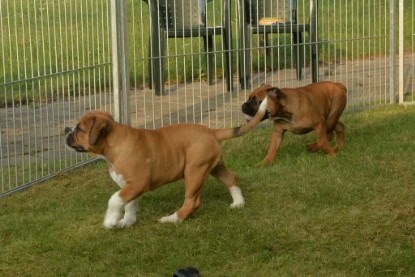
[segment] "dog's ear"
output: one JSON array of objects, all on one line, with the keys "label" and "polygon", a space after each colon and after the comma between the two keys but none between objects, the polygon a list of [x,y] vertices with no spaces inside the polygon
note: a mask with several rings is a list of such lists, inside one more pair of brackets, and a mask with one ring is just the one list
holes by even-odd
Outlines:
[{"label": "dog's ear", "polygon": [[108,120],[102,117],[96,116],[96,117],[91,118],[92,122],[89,135],[89,144],[91,145],[95,145],[100,137],[104,135],[105,135],[108,125]]},{"label": "dog's ear", "polygon": [[286,96],[281,90],[276,87],[272,87],[268,89],[267,90],[267,95],[271,97],[272,99],[279,100],[282,98],[285,98]]}]

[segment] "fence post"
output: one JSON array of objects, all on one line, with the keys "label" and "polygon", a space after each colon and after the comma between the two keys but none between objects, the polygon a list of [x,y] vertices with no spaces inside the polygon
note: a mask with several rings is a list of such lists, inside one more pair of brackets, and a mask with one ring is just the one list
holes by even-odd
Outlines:
[{"label": "fence post", "polygon": [[390,20],[389,24],[390,34],[390,50],[389,54],[390,66],[389,64],[390,70],[390,102],[392,105],[395,101],[395,68],[396,66],[395,57],[395,12],[396,14],[395,8],[396,10],[395,0],[390,0]]},{"label": "fence post", "polygon": [[114,100],[114,113],[116,121],[129,125],[131,124],[129,109],[129,91],[130,87],[129,78],[128,48],[127,39],[127,29],[125,9],[125,0],[111,0],[111,27],[112,49],[113,82]]},{"label": "fence post", "polygon": [[312,71],[312,82],[318,82],[318,32],[318,26],[317,22],[318,14],[318,2],[317,0],[314,0],[310,1],[310,27],[311,49],[311,53],[312,57],[311,59],[312,65],[311,63]]},{"label": "fence post", "polygon": [[398,39],[399,47],[399,70],[398,74],[399,90],[399,104],[403,104],[404,100],[404,72],[403,74],[404,66],[404,2],[403,0],[399,0],[399,41]]}]

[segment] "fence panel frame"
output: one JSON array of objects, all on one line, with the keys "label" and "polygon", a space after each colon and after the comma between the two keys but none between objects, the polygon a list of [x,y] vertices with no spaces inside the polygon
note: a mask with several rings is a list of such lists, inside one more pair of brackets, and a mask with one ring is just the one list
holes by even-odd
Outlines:
[{"label": "fence panel frame", "polygon": [[[220,58],[215,59],[215,72],[217,80],[214,86],[206,86],[203,75],[203,48],[194,41],[179,42],[173,40],[167,44],[175,49],[165,56],[172,61],[165,67],[169,70],[177,66],[176,75],[166,75],[179,80],[168,84],[170,91],[167,95],[157,96],[146,86],[148,34],[145,30],[148,18],[144,1],[130,0],[82,0],[47,2],[33,10],[39,20],[26,19],[23,14],[30,5],[19,7],[14,0],[2,0],[0,8],[0,65],[0,91],[18,96],[18,86],[26,88],[20,99],[28,101],[27,105],[13,101],[0,110],[0,145],[0,198],[55,176],[61,172],[82,166],[96,160],[85,155],[75,154],[62,148],[64,136],[56,131],[69,124],[73,124],[80,115],[90,110],[100,109],[112,113],[116,120],[129,125],[150,129],[177,123],[198,123],[211,127],[226,127],[244,124],[245,120],[239,108],[250,92],[235,85],[231,92],[227,93],[222,70],[224,61]],[[415,103],[414,0],[363,1],[363,15],[374,21],[384,21],[384,30],[371,22],[359,32],[353,28],[366,21],[356,16],[344,20],[346,26],[336,26],[334,20],[323,16],[333,13],[341,18],[357,11],[356,1],[326,0],[298,0],[301,18],[316,1],[318,9],[315,25],[319,20],[318,39],[319,80],[346,81],[350,86],[350,99],[349,110],[396,103],[405,105]],[[293,44],[278,38],[267,47],[273,48],[276,59],[281,59],[284,67],[261,71],[260,58],[257,59],[258,72],[252,72],[258,83],[262,81],[281,86],[297,86],[303,84],[292,78],[292,69],[287,65],[294,60],[289,53],[293,48]],[[233,3],[230,12],[234,47],[231,51],[234,57],[234,79],[238,78],[238,66],[237,53],[242,48],[238,44],[237,17],[234,0],[229,0]],[[385,50],[382,60],[372,63],[373,45],[377,40]],[[221,8],[220,0],[211,0],[208,11],[213,22],[220,21],[214,11]],[[23,124],[22,115],[26,115],[29,126],[37,136],[28,136],[18,131]],[[334,50],[356,47],[360,50],[367,50],[369,54],[352,53],[352,59],[339,50],[340,55]],[[408,32],[407,28],[412,28],[412,49],[405,48],[405,36]],[[362,80],[369,82],[369,93],[353,86]],[[354,61],[363,61],[364,72],[353,72]],[[412,10],[411,26],[405,25],[405,12],[408,8]],[[217,44],[212,54],[218,56],[223,53],[223,45]],[[25,100],[25,94],[39,94],[40,100]],[[377,80],[381,91],[380,100],[370,93],[377,90]],[[255,46],[250,50],[260,54],[264,46]],[[180,80],[180,74],[188,74],[198,73],[187,79]],[[56,90],[56,96],[46,97],[48,90]],[[302,54],[306,60],[308,43],[304,42],[304,50]],[[12,65],[10,75],[5,68],[9,60]],[[30,43],[29,50],[21,50],[22,44]],[[48,143],[49,152],[44,153],[43,142]],[[363,74],[380,76],[365,80]],[[303,70],[309,72],[310,64],[305,64]],[[412,74],[407,71],[408,61],[412,69]],[[40,153],[38,159],[29,152]],[[34,30],[19,30],[20,22],[22,27]],[[409,51],[413,60],[405,58]],[[32,68],[39,71],[37,75],[30,71]],[[347,5],[345,10],[338,10],[343,5]],[[184,64],[183,69],[177,67],[180,63]],[[353,100],[363,103],[354,105]],[[274,62],[265,59],[265,64]],[[19,40],[21,33],[23,38],[23,42]],[[25,162],[19,165],[20,158]],[[352,33],[348,35],[348,27]]]}]

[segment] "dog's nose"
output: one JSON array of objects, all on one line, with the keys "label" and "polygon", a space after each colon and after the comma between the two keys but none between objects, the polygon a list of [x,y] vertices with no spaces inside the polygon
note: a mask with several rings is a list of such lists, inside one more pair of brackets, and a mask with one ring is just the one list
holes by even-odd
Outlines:
[{"label": "dog's nose", "polygon": [[68,127],[67,126],[64,130],[65,134],[66,135],[71,132],[72,132],[72,128]]}]

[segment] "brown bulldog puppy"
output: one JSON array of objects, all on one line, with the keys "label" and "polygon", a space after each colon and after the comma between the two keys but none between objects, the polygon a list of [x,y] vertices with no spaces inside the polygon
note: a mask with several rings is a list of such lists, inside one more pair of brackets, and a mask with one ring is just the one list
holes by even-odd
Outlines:
[{"label": "brown bulldog puppy", "polygon": [[[200,204],[200,195],[202,188],[210,174],[224,184],[230,193],[233,200],[230,208],[235,208],[244,206],[244,200],[235,175],[229,171],[223,162],[220,141],[243,135],[255,127],[261,120],[266,113],[267,101],[264,101],[252,121],[242,127],[223,129],[211,129],[197,124],[181,124],[173,125],[154,130],[137,129],[115,122],[110,114],[103,112],[92,112],[81,117],[75,129],[66,128],[66,145],[78,152],[87,152],[93,155],[104,158],[108,162],[110,175],[121,188],[109,200],[104,225],[107,229],[128,227],[136,223],[136,214],[137,208],[136,199],[145,192],[180,179],[185,178],[185,199],[181,208],[170,216],[162,217],[159,222],[181,222],[197,210]],[[122,218],[123,207],[126,212]]]},{"label": "brown bulldog puppy", "polygon": [[274,128],[272,133],[271,140],[267,155],[258,165],[265,165],[273,162],[283,139],[283,135],[287,131],[297,134],[304,134],[314,130],[316,134],[316,142],[312,144],[307,145],[307,150],[311,152],[315,152],[320,150],[330,155],[335,154],[335,150],[329,143],[333,137],[333,132],[336,132],[336,148],[342,148],[344,145],[344,124],[338,121],[347,103],[346,95],[347,89],[343,84],[328,81],[324,81],[297,88],[279,88],[268,85],[263,85],[251,93],[247,101],[242,106],[242,112],[251,118],[255,114],[264,98],[268,95],[268,111],[263,120],[267,118],[273,121]]}]

